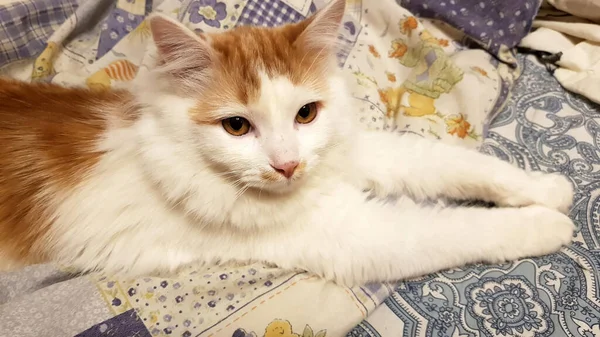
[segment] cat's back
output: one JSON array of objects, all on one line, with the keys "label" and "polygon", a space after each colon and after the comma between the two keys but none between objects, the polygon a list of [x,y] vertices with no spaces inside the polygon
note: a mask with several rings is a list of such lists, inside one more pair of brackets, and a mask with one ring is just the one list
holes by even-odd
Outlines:
[{"label": "cat's back", "polygon": [[51,84],[31,84],[0,78],[0,260],[25,259],[35,256],[35,246],[51,225],[50,215],[53,211],[52,206],[65,193],[81,182],[102,155],[97,149],[98,140],[106,130],[110,116],[107,112],[113,110],[127,100],[127,93],[112,91],[92,91],[84,89],[70,89]]},{"label": "cat's back", "polygon": [[127,122],[127,105],[131,100],[131,94],[123,91],[95,91],[82,88],[68,88],[46,83],[28,83],[0,78],[0,145],[0,184],[5,185],[7,177],[25,168],[42,173],[54,172],[59,169],[69,176],[74,173],[69,167],[74,168],[93,157],[97,156],[97,142],[106,131],[110,123]]},{"label": "cat's back", "polygon": [[[70,88],[48,83],[28,83],[0,77],[0,117],[3,122],[0,127],[12,126],[16,123],[26,122],[30,123],[37,122],[38,125],[43,124],[69,122],[87,122],[104,118],[97,112],[100,104],[109,105],[127,99],[128,93],[123,91],[105,90],[90,90],[83,88]],[[81,112],[89,112],[84,114]]]}]

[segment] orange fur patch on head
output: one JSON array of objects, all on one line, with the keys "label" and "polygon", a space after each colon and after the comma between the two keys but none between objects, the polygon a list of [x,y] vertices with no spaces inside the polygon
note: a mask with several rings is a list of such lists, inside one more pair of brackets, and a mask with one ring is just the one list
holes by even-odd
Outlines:
[{"label": "orange fur patch on head", "polygon": [[[52,204],[58,202],[61,194],[67,194],[82,181],[98,161],[102,154],[96,150],[97,144],[109,123],[119,120],[122,125],[131,124],[137,117],[134,112],[122,112],[132,99],[128,93],[117,91],[93,91],[82,89],[70,89],[48,84],[30,84],[0,79],[0,155],[0,260],[4,258],[30,263],[44,261],[47,252],[43,248],[47,233],[52,224]],[[111,116],[104,110],[120,112]]]},{"label": "orange fur patch on head", "polygon": [[243,105],[247,105],[257,100],[260,94],[260,70],[272,78],[280,76],[288,78],[294,85],[304,85],[314,90],[323,91],[327,89],[326,80],[327,67],[331,66],[332,57],[328,51],[320,53],[300,43],[295,43],[309,21],[298,23],[275,28],[247,27],[239,27],[224,33],[209,36],[211,46],[217,53],[217,60],[212,73],[211,86],[202,92],[202,96],[197,107],[192,113],[193,119],[199,123],[212,123],[217,122],[217,118],[209,113],[220,107],[217,104],[227,101]]},{"label": "orange fur patch on head", "polygon": [[327,89],[327,78],[330,67],[335,67],[335,55],[338,33],[344,13],[345,0],[332,0],[311,17],[298,23],[290,24],[275,28],[253,27],[239,27],[223,33],[215,34],[204,33],[198,36],[178,21],[160,14],[155,14],[148,20],[158,54],[159,72],[166,75],[172,91],[189,98],[194,98],[199,102],[196,108],[190,110],[190,115],[194,121],[202,124],[215,123],[223,118],[222,112],[218,110],[227,106],[247,106],[259,99],[262,77],[276,78],[280,76],[288,78],[292,84],[306,86],[321,92]]}]

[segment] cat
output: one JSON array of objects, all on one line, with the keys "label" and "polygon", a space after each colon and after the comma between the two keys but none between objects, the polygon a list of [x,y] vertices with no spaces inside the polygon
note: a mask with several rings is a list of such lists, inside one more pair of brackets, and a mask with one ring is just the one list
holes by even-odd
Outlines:
[{"label": "cat", "polygon": [[[415,136],[369,131],[358,128],[353,103],[335,59],[337,32],[343,19],[345,0],[333,0],[306,20],[273,28],[241,27],[217,34],[195,34],[173,19],[155,13],[149,18],[158,64],[129,89],[93,90],[0,80],[0,262],[12,268],[32,263],[53,262],[80,272],[99,272],[127,277],[174,271],[188,264],[261,261],[289,269],[300,269],[344,285],[399,280],[476,262],[493,263],[555,252],[572,240],[574,225],[567,215],[574,194],[569,179],[557,174],[529,173],[495,158],[473,151]],[[421,201],[440,198],[463,200],[479,199],[497,204],[498,208],[429,206]],[[372,191],[378,198],[368,199],[364,190]],[[381,201],[391,195],[399,196],[396,201]]]}]

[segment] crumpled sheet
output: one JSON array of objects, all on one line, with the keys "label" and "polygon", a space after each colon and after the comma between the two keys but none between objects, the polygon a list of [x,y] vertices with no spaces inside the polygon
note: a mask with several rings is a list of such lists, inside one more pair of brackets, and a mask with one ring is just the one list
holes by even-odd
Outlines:
[{"label": "crumpled sheet", "polygon": [[[556,61],[550,66],[556,66],[552,73],[565,89],[582,95],[597,103],[600,103],[600,21],[595,22],[579,16],[583,13],[588,12],[585,16],[591,19],[598,18],[600,14],[600,3],[578,0],[564,0],[560,1],[552,1],[543,7],[533,25],[537,29],[523,39],[521,46],[534,50],[545,52],[556,55]],[[569,12],[564,12],[557,9],[552,4],[564,10]]]}]

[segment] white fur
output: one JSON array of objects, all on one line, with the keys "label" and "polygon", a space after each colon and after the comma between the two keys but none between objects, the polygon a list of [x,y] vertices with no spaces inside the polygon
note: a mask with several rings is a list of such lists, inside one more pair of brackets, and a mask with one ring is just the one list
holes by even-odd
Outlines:
[{"label": "white fur", "polygon": [[[284,78],[270,79],[264,74],[260,99],[255,108],[261,111],[256,133],[242,137],[230,136],[218,125],[198,126],[186,117],[192,102],[166,94],[151,100],[141,119],[131,127],[109,130],[99,147],[107,152],[84,184],[69,193],[57,208],[52,251],[56,261],[83,269],[140,275],[160,270],[172,270],[191,261],[215,262],[256,260],[274,263],[284,268],[301,268],[344,284],[350,284],[399,279],[478,261],[494,262],[549,253],[570,242],[573,226],[570,219],[555,209],[566,210],[570,204],[571,186],[564,178],[552,175],[531,175],[497,159],[471,151],[416,137],[361,131],[351,125],[349,97],[339,77],[331,77],[331,97],[322,97],[305,88],[296,88]],[[475,208],[457,208],[437,209],[421,205],[404,196],[396,203],[367,200],[363,190],[372,187],[381,198],[390,194],[409,195],[417,199],[445,197],[464,199],[478,198],[520,208],[479,209]],[[269,169],[269,159],[287,151],[296,159],[307,162],[306,172],[294,183],[261,181],[259,173]],[[325,101],[327,107],[313,124],[294,127],[294,115],[300,106],[314,99]],[[209,167],[216,162],[226,168],[222,172]],[[239,186],[231,181],[242,180]]]},{"label": "white fur", "polygon": [[[569,181],[559,175],[530,174],[497,159],[472,151],[416,137],[364,131],[355,126],[351,98],[338,71],[332,70],[326,93],[316,92],[307,87],[294,85],[285,77],[271,78],[259,70],[261,83],[260,98],[247,107],[223,102],[222,117],[244,116],[253,124],[252,132],[240,137],[231,136],[219,124],[201,125],[192,122],[188,113],[195,102],[152,77],[142,78],[135,95],[143,107],[140,118],[131,126],[112,123],[97,148],[105,153],[80,186],[56,198],[54,222],[49,239],[51,256],[57,262],[85,270],[97,270],[134,276],[173,270],[189,262],[265,261],[287,268],[301,268],[331,280],[350,285],[374,281],[391,281],[475,262],[496,262],[554,252],[572,239],[573,223],[565,214],[571,204],[572,190]],[[438,208],[422,205],[421,200],[438,198],[479,199],[494,202],[507,208]],[[270,162],[298,161],[304,165],[290,180],[280,176],[278,181],[265,180],[263,175],[275,173]],[[324,104],[316,119],[311,124],[296,124],[294,118],[300,106],[318,100]],[[370,189],[379,197],[400,196],[396,202],[384,202],[377,198],[367,201],[365,189]],[[171,52],[185,46],[164,44],[164,51]],[[170,21],[163,26],[177,29],[177,24]]]}]

